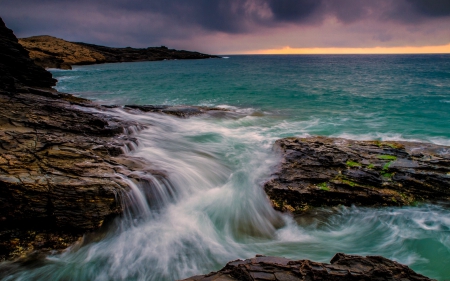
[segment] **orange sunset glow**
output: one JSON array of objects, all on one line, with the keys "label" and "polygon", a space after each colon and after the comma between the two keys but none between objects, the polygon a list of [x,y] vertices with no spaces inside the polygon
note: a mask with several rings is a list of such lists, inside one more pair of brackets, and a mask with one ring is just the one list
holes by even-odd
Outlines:
[{"label": "orange sunset glow", "polygon": [[251,51],[244,52],[244,54],[429,54],[450,53],[450,44],[445,45],[437,46],[428,46],[414,47],[410,46],[402,47],[383,47],[361,48],[338,48],[334,47],[326,48],[292,48],[288,46],[278,49],[270,49]]}]

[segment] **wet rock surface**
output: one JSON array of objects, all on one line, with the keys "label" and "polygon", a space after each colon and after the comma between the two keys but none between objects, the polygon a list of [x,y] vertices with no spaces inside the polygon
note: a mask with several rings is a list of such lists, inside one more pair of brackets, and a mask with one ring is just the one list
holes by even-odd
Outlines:
[{"label": "wet rock surface", "polygon": [[15,257],[32,250],[65,248],[87,231],[98,229],[110,217],[121,213],[124,207],[120,200],[120,192],[128,192],[128,184],[118,175],[129,175],[136,171],[145,171],[144,164],[139,165],[139,159],[129,159],[136,165],[135,169],[125,168],[122,164],[124,151],[136,146],[136,139],[131,136],[123,134],[125,128],[134,127],[139,129],[139,124],[121,121],[81,99],[59,93],[24,88],[13,93],[0,92],[0,102],[8,107],[0,113],[0,259]]},{"label": "wet rock surface", "polygon": [[218,108],[198,106],[180,106],[158,105],[125,105],[123,109],[130,110],[137,110],[143,112],[147,112],[162,113],[182,118],[185,118],[202,114],[207,113],[213,111],[219,111],[224,112],[228,110],[222,108]]},{"label": "wet rock surface", "polygon": [[[17,41],[12,31],[8,30],[0,18],[0,72],[0,103],[3,107],[0,111],[0,260],[16,258],[36,250],[42,251],[66,248],[85,233],[100,228],[110,218],[121,213],[126,206],[121,202],[121,195],[130,189],[124,177],[145,180],[145,173],[150,172],[148,164],[137,158],[126,157],[122,153],[135,147],[137,140],[132,136],[124,133],[131,128],[135,131],[142,129],[142,125],[129,121],[121,120],[107,109],[84,99],[58,92],[49,87],[56,84],[50,73],[37,66],[27,57],[27,53]],[[134,176],[139,171],[140,177]]]},{"label": "wet rock surface", "polygon": [[337,138],[313,137],[309,138],[288,138],[277,140],[274,147],[282,152],[283,160],[273,179],[266,183],[264,187],[275,209],[282,211],[301,212],[311,207],[344,205],[371,206],[399,206],[413,204],[418,201],[431,200],[448,200],[450,196],[450,147],[424,143],[406,142],[355,141]]},{"label": "wet rock surface", "polygon": [[230,281],[234,280],[245,281],[261,280],[286,281],[310,281],[317,280],[340,281],[367,281],[371,280],[388,281],[419,281],[432,280],[415,272],[406,266],[379,256],[371,256],[363,257],[338,253],[331,259],[330,264],[314,262],[309,260],[299,260],[295,261],[284,258],[274,257],[256,256],[255,258],[244,260],[238,260],[230,262],[220,271],[184,279],[184,281]]},{"label": "wet rock surface", "polygon": [[71,65],[84,65],[106,63],[148,61],[170,60],[181,59],[194,59],[217,58],[217,56],[209,55],[196,52],[170,49],[166,47],[132,48],[115,48],[77,42],[71,42],[50,36],[44,35],[19,39],[20,44],[22,44],[24,48],[30,52],[30,56],[34,61],[38,65],[45,68],[54,68],[71,69]]},{"label": "wet rock surface", "polygon": [[[125,132],[141,130],[143,126],[132,121],[121,120],[114,114],[115,106],[99,106],[87,100],[58,92],[50,88],[56,82],[49,73],[35,65],[27,56],[27,52],[20,46],[11,30],[7,29],[0,18],[0,102],[2,106],[0,113],[0,261],[24,256],[33,252],[17,263],[9,265],[13,267],[39,261],[43,252],[67,248],[89,231],[100,229],[111,218],[121,213],[126,207],[120,196],[129,191],[129,179],[138,182],[150,182],[151,178],[146,179],[146,174],[156,177],[165,177],[164,172],[156,170],[140,159],[124,156],[123,152],[132,149],[138,140]],[[412,272],[409,268],[380,257],[363,258],[338,254],[329,265],[307,261],[291,261],[282,258],[258,257],[250,260],[230,262],[222,271],[204,276],[194,277],[186,280],[320,280],[374,280],[430,280]],[[124,109],[171,114],[181,118],[216,110],[199,107],[142,106],[128,106]],[[434,163],[435,170],[447,169],[448,157],[434,156],[428,160]],[[411,168],[411,162],[390,163],[390,169],[399,166]],[[440,179],[448,183],[448,178]]]},{"label": "wet rock surface", "polygon": [[[131,121],[122,120],[117,113],[116,106],[100,106],[88,100],[58,92],[51,88],[56,81],[51,74],[35,64],[28,56],[28,52],[21,46],[11,30],[0,20],[0,102],[2,106],[0,113],[0,260],[17,258],[34,251],[46,251],[66,248],[86,233],[100,228],[109,220],[122,212],[127,207],[123,195],[129,191],[129,180],[151,187],[152,178],[165,176],[164,172],[137,158],[125,156],[124,152],[132,150],[137,146],[137,139],[128,133],[144,129],[144,125]],[[204,113],[210,110],[204,107],[184,106],[136,106],[130,105],[123,109],[140,114],[151,112],[168,114],[183,118]],[[93,50],[76,54],[81,56],[94,54]],[[126,52],[133,52],[137,50],[127,48]],[[184,58],[190,58],[188,52]]]}]

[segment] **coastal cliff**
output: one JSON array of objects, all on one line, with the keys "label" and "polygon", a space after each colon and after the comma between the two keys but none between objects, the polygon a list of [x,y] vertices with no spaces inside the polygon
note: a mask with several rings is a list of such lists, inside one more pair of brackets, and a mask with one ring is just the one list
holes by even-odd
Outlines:
[{"label": "coastal cliff", "polygon": [[218,58],[217,56],[188,51],[169,49],[163,46],[159,47],[139,48],[115,48],[77,42],[71,42],[50,36],[45,35],[19,39],[19,43],[28,51],[31,58],[36,64],[44,68],[52,68],[71,69],[71,65],[84,65],[106,63],[126,62],[149,61],[184,59],[195,59]]}]

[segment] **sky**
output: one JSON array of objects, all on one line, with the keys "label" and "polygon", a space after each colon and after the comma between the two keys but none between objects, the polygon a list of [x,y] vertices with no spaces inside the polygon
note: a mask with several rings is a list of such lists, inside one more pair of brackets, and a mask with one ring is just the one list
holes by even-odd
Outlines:
[{"label": "sky", "polygon": [[116,47],[143,47],[164,45],[170,48],[192,50],[213,54],[278,54],[301,53],[309,54],[358,53],[450,53],[450,0],[158,0],[0,0],[0,14],[7,26],[13,30],[17,37],[27,37],[37,35],[49,35],[76,42],[83,42]]}]

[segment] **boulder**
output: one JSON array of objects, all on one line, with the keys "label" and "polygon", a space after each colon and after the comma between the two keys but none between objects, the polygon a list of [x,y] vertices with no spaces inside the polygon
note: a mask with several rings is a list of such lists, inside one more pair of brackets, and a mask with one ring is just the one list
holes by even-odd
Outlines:
[{"label": "boulder", "polygon": [[450,196],[450,147],[437,145],[429,143],[377,141],[357,141],[338,138],[313,137],[309,138],[288,138],[277,140],[274,147],[282,154],[283,160],[273,178],[266,183],[264,187],[275,209],[296,213],[304,211],[311,207],[344,205],[371,206],[397,206],[408,205],[427,200],[448,200]]}]

